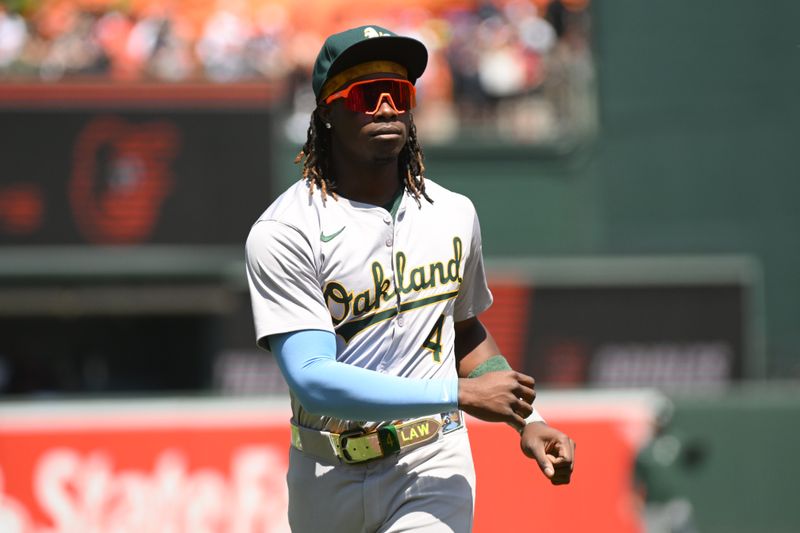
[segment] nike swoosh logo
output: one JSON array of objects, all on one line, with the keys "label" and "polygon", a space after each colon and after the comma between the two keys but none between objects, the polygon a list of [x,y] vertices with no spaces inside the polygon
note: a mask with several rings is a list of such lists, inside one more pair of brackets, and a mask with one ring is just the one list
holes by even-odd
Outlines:
[{"label": "nike swoosh logo", "polygon": [[343,226],[341,229],[330,235],[325,235],[322,231],[320,234],[320,240],[323,242],[328,242],[332,240],[337,236],[344,230],[346,226]]}]

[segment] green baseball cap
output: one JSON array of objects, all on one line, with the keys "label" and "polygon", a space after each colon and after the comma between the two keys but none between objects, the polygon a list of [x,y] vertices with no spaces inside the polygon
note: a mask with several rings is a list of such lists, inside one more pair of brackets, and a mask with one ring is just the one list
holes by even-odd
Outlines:
[{"label": "green baseball cap", "polygon": [[[312,85],[316,97],[318,101],[339,87],[325,87],[328,81],[356,66],[372,62],[387,61],[404,67],[407,79],[413,83],[421,76],[427,66],[428,54],[423,43],[415,39],[397,35],[389,30],[375,25],[358,27],[328,36],[316,59],[313,70]],[[326,94],[322,95],[324,87]]]}]

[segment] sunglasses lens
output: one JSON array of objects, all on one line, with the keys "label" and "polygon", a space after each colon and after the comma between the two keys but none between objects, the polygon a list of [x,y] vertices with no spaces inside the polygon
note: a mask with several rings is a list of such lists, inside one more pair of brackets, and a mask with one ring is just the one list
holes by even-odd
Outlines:
[{"label": "sunglasses lens", "polygon": [[414,92],[413,87],[410,83],[399,80],[378,80],[373,82],[356,85],[352,87],[347,98],[345,103],[346,107],[352,111],[359,112],[372,112],[376,109],[383,94],[389,94],[398,112],[399,111],[409,111],[414,105]]}]

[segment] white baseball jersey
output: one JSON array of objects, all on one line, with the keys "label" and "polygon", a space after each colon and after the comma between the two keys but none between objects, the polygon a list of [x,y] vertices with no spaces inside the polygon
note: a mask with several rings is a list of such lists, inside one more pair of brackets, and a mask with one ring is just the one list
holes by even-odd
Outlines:
[{"label": "white baseball jersey", "polygon": [[[329,197],[324,205],[319,190],[309,197],[309,185],[301,180],[281,195],[254,224],[247,241],[247,267],[257,339],[262,347],[268,335],[307,329],[332,331],[337,335],[337,361],[392,375],[417,378],[444,378],[457,376],[454,351],[454,322],[477,316],[492,304],[483,265],[479,221],[471,201],[426,179],[426,191],[435,203],[418,202],[406,191],[394,218],[383,208],[342,198]],[[339,432],[359,426],[370,427],[387,421],[348,421],[308,414],[292,394],[293,418],[302,426]]]}]

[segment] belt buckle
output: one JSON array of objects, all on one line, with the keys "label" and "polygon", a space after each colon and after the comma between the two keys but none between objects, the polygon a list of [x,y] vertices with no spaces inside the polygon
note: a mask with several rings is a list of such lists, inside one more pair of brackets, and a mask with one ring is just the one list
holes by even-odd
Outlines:
[{"label": "belt buckle", "polygon": [[363,462],[370,459],[353,458],[346,447],[349,439],[363,436],[368,433],[362,428],[351,429],[338,435],[338,446],[341,458],[346,464],[355,464]]}]

